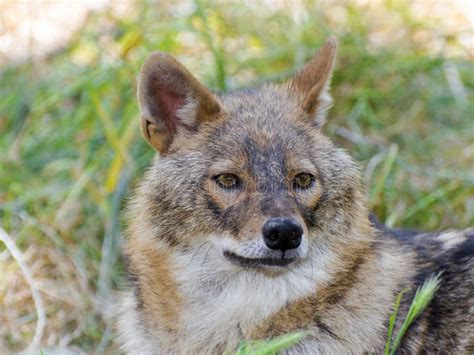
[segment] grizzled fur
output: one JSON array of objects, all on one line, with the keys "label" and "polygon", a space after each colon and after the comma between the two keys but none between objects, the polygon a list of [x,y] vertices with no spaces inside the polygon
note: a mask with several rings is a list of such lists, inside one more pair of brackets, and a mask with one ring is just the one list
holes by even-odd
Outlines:
[{"label": "grizzled fur", "polygon": [[[119,328],[123,350],[132,353],[169,354],[210,354],[234,351],[242,339],[265,339],[303,329],[308,335],[287,351],[292,354],[381,353],[385,343],[388,322],[395,299],[401,290],[409,288],[403,299],[395,331],[400,327],[415,291],[426,278],[441,273],[441,286],[430,305],[409,330],[400,347],[400,353],[472,353],[474,349],[474,229],[433,234],[388,230],[369,216],[357,165],[345,151],[337,147],[323,134],[322,129],[330,102],[328,91],[336,46],[335,38],[330,38],[318,54],[289,82],[223,94],[212,94],[172,57],[162,53],[153,53],[142,67],[138,90],[143,135],[160,154],[143,178],[129,207],[129,231],[124,249],[131,289],[123,295],[120,311]],[[271,217],[290,217],[302,226],[303,236],[299,248],[284,251],[268,249],[262,242],[262,226]],[[239,179],[231,189],[219,187],[216,179],[222,174],[231,174]],[[301,172],[313,176],[312,184],[303,189],[295,186],[295,179]]]}]

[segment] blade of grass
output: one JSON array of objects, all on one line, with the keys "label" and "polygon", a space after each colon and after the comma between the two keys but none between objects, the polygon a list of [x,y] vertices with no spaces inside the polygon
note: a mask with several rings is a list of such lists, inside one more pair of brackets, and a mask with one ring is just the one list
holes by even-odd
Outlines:
[{"label": "blade of grass", "polygon": [[204,7],[202,5],[200,0],[195,0],[194,2],[196,9],[196,16],[201,20],[203,25],[203,30],[199,31],[202,36],[209,47],[213,55],[215,64],[216,74],[216,83],[219,90],[227,91],[226,79],[225,62],[222,50],[219,46],[218,47],[213,39],[213,35],[215,37],[211,30],[208,22],[208,18],[205,13]]},{"label": "blade of grass", "polygon": [[376,205],[379,201],[380,196],[386,183],[386,181],[394,165],[394,163],[398,153],[398,147],[396,144],[392,144],[389,149],[386,158],[384,165],[383,165],[381,173],[378,178],[375,186],[372,192],[370,200],[372,205]]},{"label": "blade of grass", "polygon": [[[121,154],[117,154],[111,163],[108,171],[106,180],[105,185],[106,191],[110,193],[114,191],[117,185],[124,166],[126,162]],[[125,128],[124,132],[120,138],[121,145],[126,152],[130,151],[131,144],[132,144],[136,135],[135,136],[136,129],[138,125],[139,120],[132,116]],[[128,167],[133,172],[135,168],[132,160]]]},{"label": "blade of grass", "polygon": [[453,191],[459,187],[459,181],[451,181],[436,190],[430,194],[421,199],[416,203],[412,206],[406,210],[401,219],[402,220],[406,220],[420,211],[426,208],[437,200],[441,198],[447,194]]},{"label": "blade of grass", "polygon": [[387,339],[385,347],[384,352],[385,355],[389,355],[389,352],[391,347],[391,343],[393,335],[393,331],[397,317],[398,312],[403,295],[407,292],[408,289],[404,289],[398,294],[394,307],[394,309],[390,317],[389,322],[388,332]]},{"label": "blade of grass", "polygon": [[434,295],[438,289],[441,281],[440,278],[440,274],[439,274],[425,281],[422,286],[417,289],[416,293],[408,312],[406,317],[400,329],[389,353],[389,355],[394,355],[404,336],[409,327],[424,310],[428,305],[431,301]]},{"label": "blade of grass", "polygon": [[96,92],[91,92],[91,98],[95,109],[100,119],[104,126],[104,132],[108,141],[117,153],[119,153],[126,162],[131,164],[133,160],[131,158],[129,154],[125,149],[117,132],[116,131],[115,126],[108,112],[102,105],[100,102]]},{"label": "blade of grass", "polygon": [[304,332],[296,332],[277,337],[274,338],[268,341],[242,342],[237,351],[235,355],[268,355],[275,354],[280,351],[284,350],[295,344],[308,334]]},{"label": "blade of grass", "polygon": [[38,347],[43,336],[44,330],[46,326],[46,313],[43,300],[36,282],[21,252],[17,247],[15,241],[0,227],[0,240],[5,246],[17,263],[21,270],[30,289],[36,310],[37,318],[36,330],[34,336],[27,349],[27,351],[32,351]]},{"label": "blade of grass", "polygon": [[60,223],[60,222],[67,213],[68,209],[72,202],[76,200],[85,187],[89,182],[93,175],[99,167],[103,160],[103,156],[106,151],[106,147],[104,144],[96,154],[97,158],[92,161],[86,168],[71,188],[69,193],[62,204],[59,207],[54,220],[56,224]]}]

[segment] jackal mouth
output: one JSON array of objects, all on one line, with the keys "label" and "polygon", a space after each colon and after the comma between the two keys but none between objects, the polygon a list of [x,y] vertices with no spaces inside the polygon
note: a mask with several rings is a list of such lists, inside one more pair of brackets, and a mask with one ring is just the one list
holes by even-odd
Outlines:
[{"label": "jackal mouth", "polygon": [[230,251],[227,250],[223,252],[225,258],[233,264],[238,266],[250,268],[273,267],[285,267],[295,262],[298,258],[294,257],[290,258],[286,257],[272,258],[248,258],[240,256]]}]

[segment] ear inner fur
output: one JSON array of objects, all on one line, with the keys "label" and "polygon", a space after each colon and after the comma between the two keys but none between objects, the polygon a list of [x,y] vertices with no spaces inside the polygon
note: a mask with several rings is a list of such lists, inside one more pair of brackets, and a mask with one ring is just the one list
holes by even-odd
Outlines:
[{"label": "ear inner fur", "polygon": [[155,52],[148,57],[141,70],[138,85],[138,98],[141,114],[141,122],[142,132],[146,140],[156,149],[162,153],[166,152],[176,135],[180,132],[180,128],[190,131],[194,131],[200,123],[212,120],[217,117],[221,109],[216,97],[210,91],[197,81],[187,69],[172,57],[160,52]]}]

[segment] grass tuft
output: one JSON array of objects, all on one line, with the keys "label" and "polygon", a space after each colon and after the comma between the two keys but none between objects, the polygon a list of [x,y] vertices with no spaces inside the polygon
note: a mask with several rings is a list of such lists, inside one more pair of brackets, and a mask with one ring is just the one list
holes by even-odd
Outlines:
[{"label": "grass tuft", "polygon": [[390,318],[386,345],[384,351],[384,355],[394,355],[402,340],[411,325],[430,303],[439,287],[441,282],[440,275],[436,275],[427,280],[418,288],[416,292],[405,319],[402,324],[396,337],[392,343],[394,327],[399,309],[401,299],[407,290],[401,291],[397,298],[394,306],[394,310]]}]

